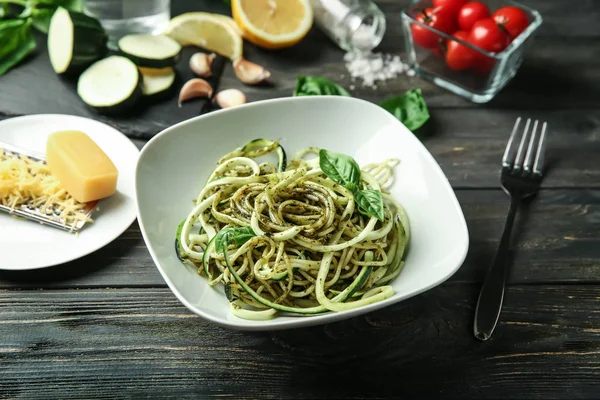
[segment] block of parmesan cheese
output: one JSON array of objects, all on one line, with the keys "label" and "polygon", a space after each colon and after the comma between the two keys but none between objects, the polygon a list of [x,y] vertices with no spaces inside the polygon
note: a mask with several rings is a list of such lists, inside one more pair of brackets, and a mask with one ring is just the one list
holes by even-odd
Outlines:
[{"label": "block of parmesan cheese", "polygon": [[85,133],[78,131],[59,131],[49,135],[46,148],[46,161],[51,173],[59,180],[61,184],[73,198],[80,202],[88,202],[101,199],[113,195],[116,191],[118,173],[117,169],[111,160],[97,144]]}]

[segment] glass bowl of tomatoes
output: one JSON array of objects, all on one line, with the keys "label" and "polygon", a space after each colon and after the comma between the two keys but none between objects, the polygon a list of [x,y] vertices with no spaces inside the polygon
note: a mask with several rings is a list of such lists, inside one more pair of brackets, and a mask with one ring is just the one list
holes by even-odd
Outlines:
[{"label": "glass bowl of tomatoes", "polygon": [[410,7],[402,11],[402,22],[407,62],[417,75],[474,102],[483,103],[490,101],[515,75],[522,62],[525,49],[531,44],[533,35],[542,23],[541,15],[537,11],[517,3],[498,0],[477,1],[457,0],[414,0]]}]

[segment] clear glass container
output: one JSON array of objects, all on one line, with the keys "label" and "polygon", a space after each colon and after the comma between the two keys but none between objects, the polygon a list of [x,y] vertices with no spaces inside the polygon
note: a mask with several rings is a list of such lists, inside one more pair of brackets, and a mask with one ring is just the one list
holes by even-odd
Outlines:
[{"label": "clear glass container", "polygon": [[[411,69],[415,70],[416,75],[437,85],[477,103],[484,103],[489,101],[514,77],[522,62],[525,50],[532,42],[533,35],[542,23],[542,18],[538,12],[528,7],[512,2],[491,0],[485,2],[492,13],[499,8],[510,5],[517,6],[527,13],[529,17],[530,24],[506,49],[499,53],[490,53],[480,49],[462,40],[454,38],[442,32],[432,28],[416,20],[416,16],[426,8],[432,7],[432,0],[415,0],[409,8],[402,11],[402,24],[407,62]],[[440,43],[444,43],[451,38],[457,42],[477,52],[489,62],[485,72],[480,72],[470,69],[462,71],[453,70],[448,67],[439,49],[435,51],[421,47],[414,42],[411,28],[415,23],[440,36]]]},{"label": "clear glass container", "polygon": [[371,0],[311,0],[316,25],[342,49],[346,51],[360,51],[367,52],[372,50],[379,45],[384,35],[386,27],[385,15]]},{"label": "clear glass container", "polygon": [[170,19],[170,0],[83,0],[84,13],[98,19],[106,31],[109,37],[109,47],[115,49],[117,40],[127,34],[136,33],[158,33],[164,30],[168,24]]}]

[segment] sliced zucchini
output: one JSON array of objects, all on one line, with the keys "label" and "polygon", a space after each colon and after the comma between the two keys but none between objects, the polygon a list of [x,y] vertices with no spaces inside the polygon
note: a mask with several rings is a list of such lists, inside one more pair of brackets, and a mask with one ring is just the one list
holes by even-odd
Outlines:
[{"label": "sliced zucchini", "polygon": [[174,82],[176,77],[175,70],[171,67],[159,69],[140,67],[138,67],[143,77],[143,94],[146,96],[153,96],[151,97],[161,96],[172,92]]},{"label": "sliced zucchini", "polygon": [[140,34],[132,34],[122,37],[118,42],[118,46],[121,54],[130,59],[136,64],[141,67],[156,68],[162,68],[171,67],[175,65],[179,59],[181,50],[181,46],[174,40],[169,37],[162,35]]},{"label": "sliced zucchini", "polygon": [[110,56],[93,64],[84,71],[79,78],[77,88],[77,92],[80,98],[89,106],[101,113],[110,114],[120,113],[130,109],[138,103],[142,96],[142,84],[143,78],[136,65],[130,60],[121,56]]},{"label": "sliced zucchini", "polygon": [[84,14],[68,10],[59,6],[51,18],[47,39],[49,56],[54,71],[58,74],[66,74],[80,72],[89,65],[105,56],[107,49],[107,35],[98,20]]}]

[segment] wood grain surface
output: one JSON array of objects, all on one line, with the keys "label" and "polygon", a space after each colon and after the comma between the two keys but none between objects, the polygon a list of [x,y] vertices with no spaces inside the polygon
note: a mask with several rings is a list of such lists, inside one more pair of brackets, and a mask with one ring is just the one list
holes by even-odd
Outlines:
[{"label": "wood grain surface", "polygon": [[[265,333],[240,332],[219,327],[192,314],[173,295],[158,272],[143,241],[137,222],[110,245],[82,259],[47,269],[17,272],[0,270],[0,399],[70,398],[393,399],[600,399],[600,162],[600,28],[600,3],[595,0],[523,0],[524,4],[540,11],[544,21],[516,77],[493,101],[484,105],[473,104],[420,79],[403,76],[370,90],[350,81],[341,52],[316,27],[296,48],[267,52],[246,44],[245,57],[272,70],[274,85],[248,88],[236,79],[229,63],[222,60],[222,74],[212,81],[218,88],[242,88],[250,101],[291,95],[298,74],[325,76],[349,88],[354,96],[376,102],[415,87],[422,88],[433,118],[418,134],[442,168],[456,192],[468,225],[471,246],[465,263],[450,280],[425,293],[391,307],[353,319],[317,327]],[[500,159],[514,120],[519,116],[546,120],[549,124],[548,173],[541,192],[520,212],[512,247],[512,266],[501,320],[491,340],[483,344],[472,337],[472,319],[480,285],[497,246],[508,207],[508,198],[498,187]],[[179,109],[172,98],[125,117],[111,118],[95,115],[84,106],[73,91],[74,83],[56,78],[50,67],[43,36],[38,36],[38,52],[22,65],[0,78],[0,119],[35,113],[66,113],[98,119],[123,131],[140,149],[149,138],[168,126],[208,110],[206,102],[190,102]],[[409,0],[377,0],[387,19],[388,29],[379,51],[403,55],[400,13]],[[228,7],[220,0],[173,1],[173,15],[192,10],[208,10],[227,14]],[[179,84],[192,77],[186,62],[196,49],[184,49],[184,59],[178,66]]]},{"label": "wood grain surface", "polygon": [[300,330],[259,333],[242,332],[225,329],[192,316],[167,289],[46,290],[42,291],[0,291],[0,353],[3,395],[14,398],[130,398],[149,397],[172,398],[292,399],[425,398],[474,398],[489,399],[520,398],[596,398],[600,348],[600,331],[592,319],[598,315],[597,305],[600,289],[583,285],[556,286],[550,285],[509,287],[503,317],[491,342],[481,343],[472,338],[472,318],[479,285],[446,284],[417,297],[380,311],[346,321]]}]

